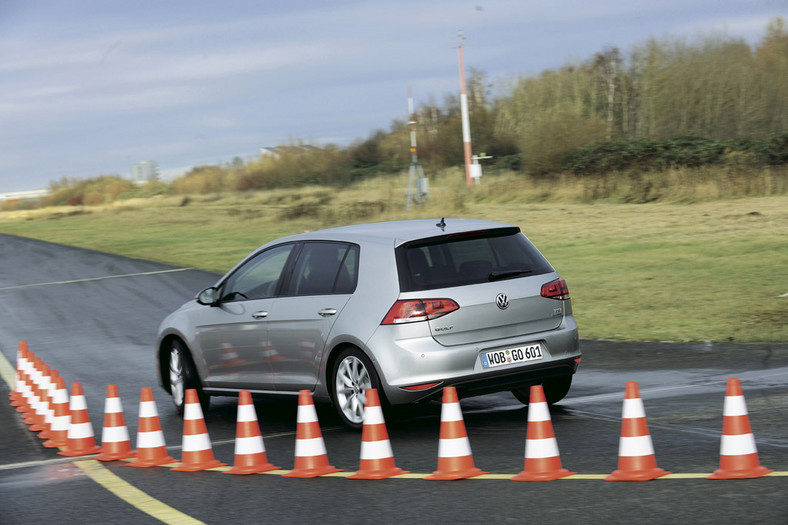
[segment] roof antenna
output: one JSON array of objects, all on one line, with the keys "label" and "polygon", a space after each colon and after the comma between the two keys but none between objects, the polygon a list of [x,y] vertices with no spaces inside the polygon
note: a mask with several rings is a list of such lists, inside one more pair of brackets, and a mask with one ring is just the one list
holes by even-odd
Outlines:
[{"label": "roof antenna", "polygon": [[438,223],[436,223],[436,226],[440,228],[441,228],[442,231],[445,230],[446,225],[445,220],[445,218],[441,218],[441,221]]}]

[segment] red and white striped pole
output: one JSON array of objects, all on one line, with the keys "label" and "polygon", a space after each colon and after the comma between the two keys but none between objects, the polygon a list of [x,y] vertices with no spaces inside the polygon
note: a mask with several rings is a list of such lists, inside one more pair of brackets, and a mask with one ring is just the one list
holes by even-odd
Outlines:
[{"label": "red and white striped pole", "polygon": [[462,41],[465,40],[460,34],[461,42],[458,47],[460,86],[460,97],[464,154],[466,178],[466,183],[469,188],[473,183],[471,173],[471,166],[472,154],[470,129],[468,105],[464,68],[463,49]]},{"label": "red and white striped pole", "polygon": [[410,142],[411,162],[414,164],[418,163],[417,153],[416,132],[416,120],[411,85],[408,89],[409,129],[410,133]]}]

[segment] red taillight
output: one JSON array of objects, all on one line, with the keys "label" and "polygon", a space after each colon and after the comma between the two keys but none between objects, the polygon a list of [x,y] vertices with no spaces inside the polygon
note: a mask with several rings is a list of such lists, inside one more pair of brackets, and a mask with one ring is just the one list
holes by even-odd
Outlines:
[{"label": "red taillight", "polygon": [[566,282],[562,279],[557,279],[559,280],[552,281],[543,285],[541,289],[541,296],[547,298],[562,300],[569,299],[570,297],[569,291]]},{"label": "red taillight", "polygon": [[386,325],[416,322],[434,319],[459,309],[459,305],[454,301],[450,299],[426,299],[422,300],[400,300],[394,303],[385,317],[381,324]]},{"label": "red taillight", "polygon": [[434,382],[428,383],[418,385],[414,385],[405,387],[399,387],[402,389],[408,391],[420,391],[429,389],[440,384],[440,382]]}]

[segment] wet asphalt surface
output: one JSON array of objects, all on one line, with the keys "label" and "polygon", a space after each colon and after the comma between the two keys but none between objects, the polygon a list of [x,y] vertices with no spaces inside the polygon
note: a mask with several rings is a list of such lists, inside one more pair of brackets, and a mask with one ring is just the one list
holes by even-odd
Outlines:
[{"label": "wet asphalt surface", "polygon": [[[781,475],[749,480],[712,481],[701,478],[670,477],[648,482],[608,482],[578,477],[542,483],[489,479],[436,482],[414,479],[359,481],[342,478],[290,479],[277,475],[227,476],[214,471],[183,473],[164,467],[133,469],[120,462],[100,463],[100,470],[120,477],[119,496],[87,475],[91,458],[65,458],[44,447],[7,402],[9,385],[0,383],[0,523],[161,523],[144,510],[153,501],[168,511],[157,516],[167,522],[192,519],[208,523],[391,523],[478,522],[609,523],[788,523],[788,344],[673,344],[582,341],[584,356],[569,397],[552,409],[551,418],[563,466],[581,474],[606,475],[616,469],[625,382],[638,381],[658,466],[677,474],[708,474],[719,468],[722,410],[727,378],[740,378],[761,463]],[[18,342],[26,340],[31,350],[71,383],[81,381],[97,441],[101,434],[106,384],[117,383],[129,432],[135,442],[140,388],[153,387],[165,440],[171,456],[180,459],[183,423],[156,382],[152,347],[158,323],[165,315],[219,278],[216,274],[0,235],[0,353],[14,367]],[[461,400],[475,466],[492,473],[513,476],[523,469],[527,411],[509,392]],[[435,402],[387,417],[387,427],[397,466],[426,475],[436,469],[441,404]],[[296,399],[256,399],[255,403],[269,461],[288,470],[294,466]],[[330,464],[352,473],[359,468],[360,434],[344,429],[329,406],[317,408]],[[237,400],[216,397],[205,417],[216,459],[233,464]]]}]

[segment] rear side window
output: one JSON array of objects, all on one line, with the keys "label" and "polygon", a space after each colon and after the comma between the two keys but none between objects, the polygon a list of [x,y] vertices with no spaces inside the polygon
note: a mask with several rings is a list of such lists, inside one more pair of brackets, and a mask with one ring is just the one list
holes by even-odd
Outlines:
[{"label": "rear side window", "polygon": [[401,291],[420,291],[508,279],[551,272],[553,268],[517,228],[507,228],[496,230],[444,236],[408,243],[397,248],[397,261]]},{"label": "rear side window", "polygon": [[343,243],[327,242],[306,242],[298,257],[288,289],[287,294],[293,296],[299,295],[348,294],[354,291],[356,282],[358,261],[358,246]]}]

